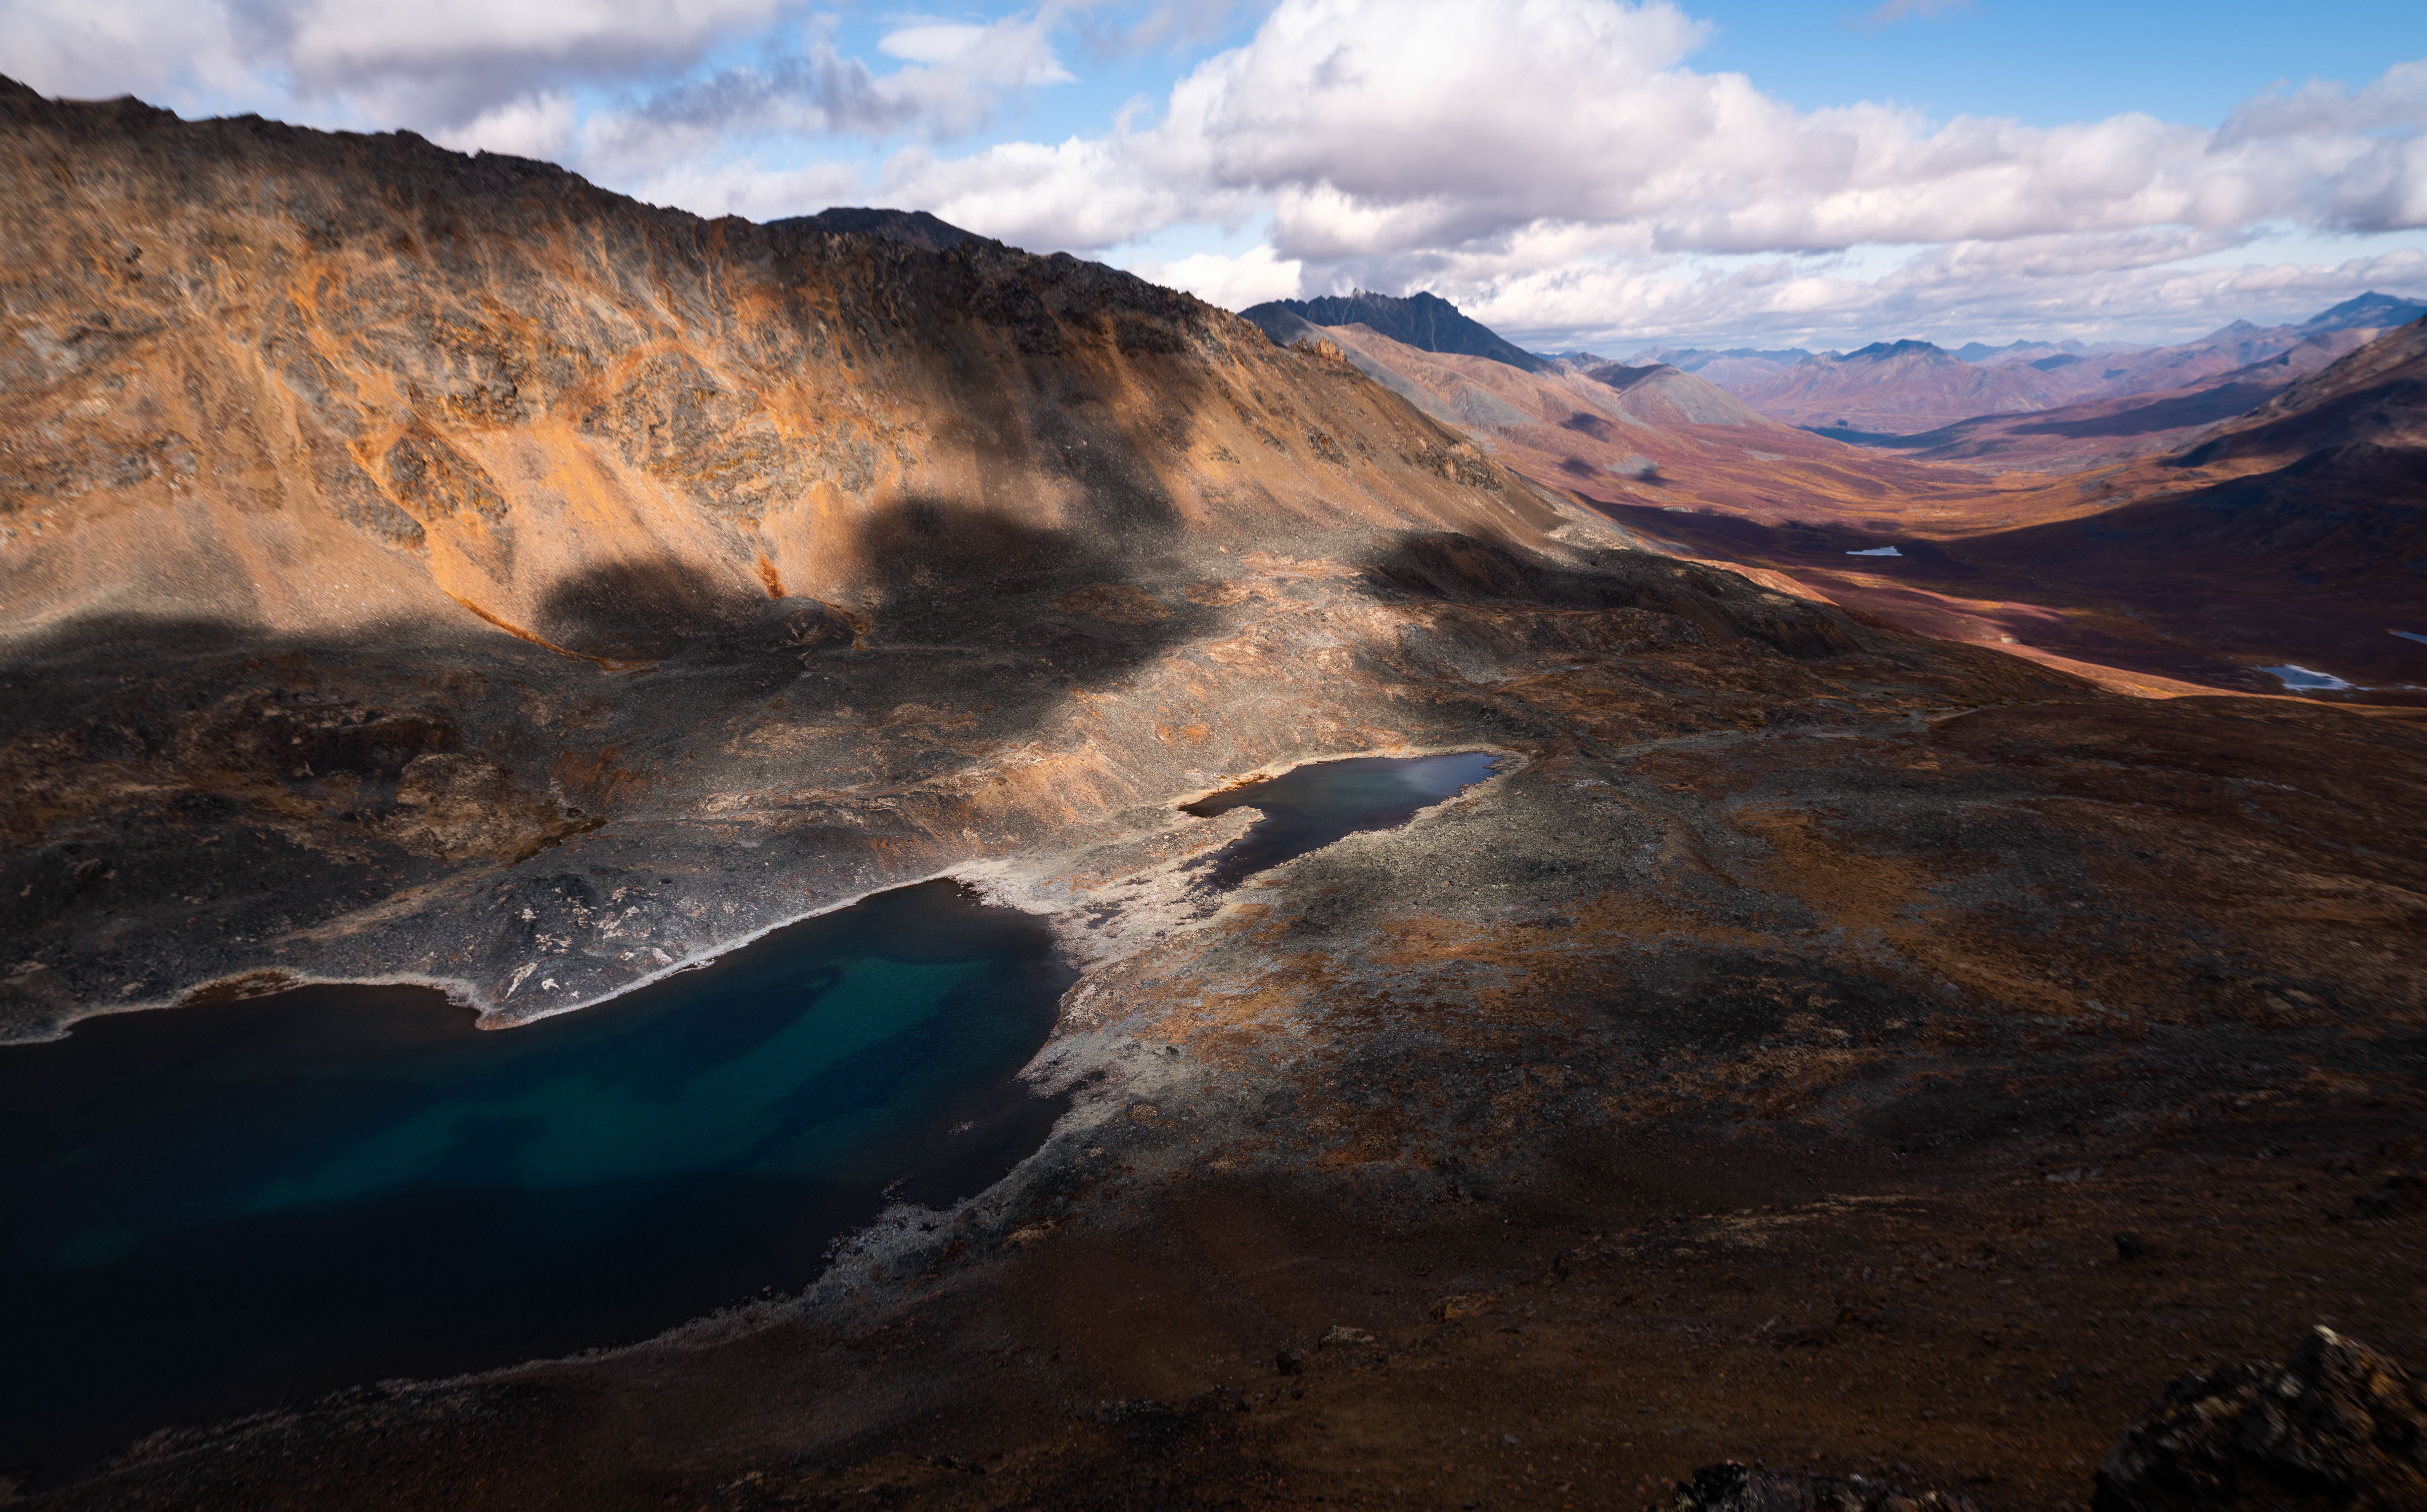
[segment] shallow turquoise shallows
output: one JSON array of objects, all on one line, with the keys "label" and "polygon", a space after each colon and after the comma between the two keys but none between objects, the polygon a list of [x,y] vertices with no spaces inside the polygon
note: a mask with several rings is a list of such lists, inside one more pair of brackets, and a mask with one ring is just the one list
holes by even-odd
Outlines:
[{"label": "shallow turquoise shallows", "polygon": [[1071,976],[1040,920],[935,882],[787,928],[713,963],[611,1001],[506,1032],[475,1032],[471,1015],[426,989],[319,987],[238,1003],[90,1020],[52,1045],[0,1047],[0,1471],[56,1483],[131,1434],[389,1376],[443,1374],[640,1338],[769,1288],[794,1292],[819,1274],[827,1244],[896,1196],[937,1204],[981,1190],[1038,1145],[1064,1103],[1034,1097],[1015,1075],[1042,1044]]}]

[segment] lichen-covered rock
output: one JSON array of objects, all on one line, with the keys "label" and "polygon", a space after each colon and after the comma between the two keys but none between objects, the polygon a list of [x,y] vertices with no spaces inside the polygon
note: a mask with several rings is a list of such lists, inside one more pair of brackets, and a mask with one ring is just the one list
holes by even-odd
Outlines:
[{"label": "lichen-covered rock", "polygon": [[2321,1325],[2284,1366],[2233,1365],[2173,1382],[2158,1404],[2118,1439],[2097,1471],[2096,1512],[2173,1512],[2176,1509],[2277,1508],[2403,1509],[2427,1507],[2427,1394],[2398,1363]]}]

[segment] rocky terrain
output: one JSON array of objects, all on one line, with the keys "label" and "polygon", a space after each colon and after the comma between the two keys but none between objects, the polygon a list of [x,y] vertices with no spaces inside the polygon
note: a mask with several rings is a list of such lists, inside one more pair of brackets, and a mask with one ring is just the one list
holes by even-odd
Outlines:
[{"label": "rocky terrain", "polygon": [[[951,874],[1052,916],[1082,975],[1028,1077],[1073,1110],[1008,1179],[949,1211],[891,1208],[819,1274],[656,1341],[442,1383],[386,1382],[216,1424],[168,1425],[103,1464],[0,1466],[7,1494],[37,1506],[375,1506],[1646,1505],[1722,1460],[2001,1508],[2083,1505],[2116,1439],[2180,1377],[2287,1356],[2321,1323],[2400,1360],[2427,1358],[2417,1137],[2427,984],[2427,736],[2403,710],[2223,696],[2140,700],[1997,649],[1932,639],[1642,544],[1661,539],[1525,471],[1367,373],[1387,336],[1279,347],[1253,324],[1107,269],[883,219],[755,226],[640,207],[542,165],[244,121],[188,123],[132,103],[68,105],[0,94],[8,200],[0,430],[8,1035],[318,978],[442,982],[500,1026],[572,1008],[871,889]],[[1401,828],[1356,836],[1209,898],[1188,869],[1242,824],[1179,806],[1255,773],[1333,754],[1494,750],[1503,774]],[[1614,451],[1633,431],[1761,450],[1753,427],[1666,415],[1690,388],[1466,357],[1454,376],[1514,409],[1562,392],[1592,427],[1512,422]],[[2180,474],[2261,487],[2320,409],[2304,400]]]}]

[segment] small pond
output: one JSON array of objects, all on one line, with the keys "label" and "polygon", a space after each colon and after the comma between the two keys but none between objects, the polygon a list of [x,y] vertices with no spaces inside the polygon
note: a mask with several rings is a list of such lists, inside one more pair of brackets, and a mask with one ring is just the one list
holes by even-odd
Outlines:
[{"label": "small pond", "polygon": [[1183,807],[1184,812],[1209,818],[1245,805],[1258,808],[1263,815],[1241,838],[1200,864],[1210,869],[1204,885],[1216,889],[1234,887],[1245,878],[1361,831],[1392,827],[1491,776],[1502,757],[1491,753],[1468,752],[1414,757],[1356,757],[1301,765],[1275,778],[1231,789]]},{"label": "small pond", "polygon": [[709,965],[588,1009],[495,1033],[428,988],[311,987],[249,1001],[89,1019],[61,1041],[0,1049],[0,1475],[36,1468],[53,1485],[132,1435],[386,1377],[435,1376],[639,1339],[769,1289],[795,1292],[819,1275],[828,1243],[876,1215],[887,1194],[937,1206],[983,1189],[1040,1145],[1065,1102],[1035,1097],[1015,1076],[1042,1045],[1072,975],[1041,921],[942,881],[893,891],[776,932]]}]

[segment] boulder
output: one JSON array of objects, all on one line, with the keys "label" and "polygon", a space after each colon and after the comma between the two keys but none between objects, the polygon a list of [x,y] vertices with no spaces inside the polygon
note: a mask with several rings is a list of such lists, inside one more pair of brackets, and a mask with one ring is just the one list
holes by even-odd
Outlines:
[{"label": "boulder", "polygon": [[2348,1508],[2356,1511],[2427,1508],[2427,1394],[2394,1360],[2321,1325],[2285,1365],[2231,1365],[2172,1382],[2159,1401],[2119,1439],[2097,1470],[2094,1512],[2154,1512]]}]

